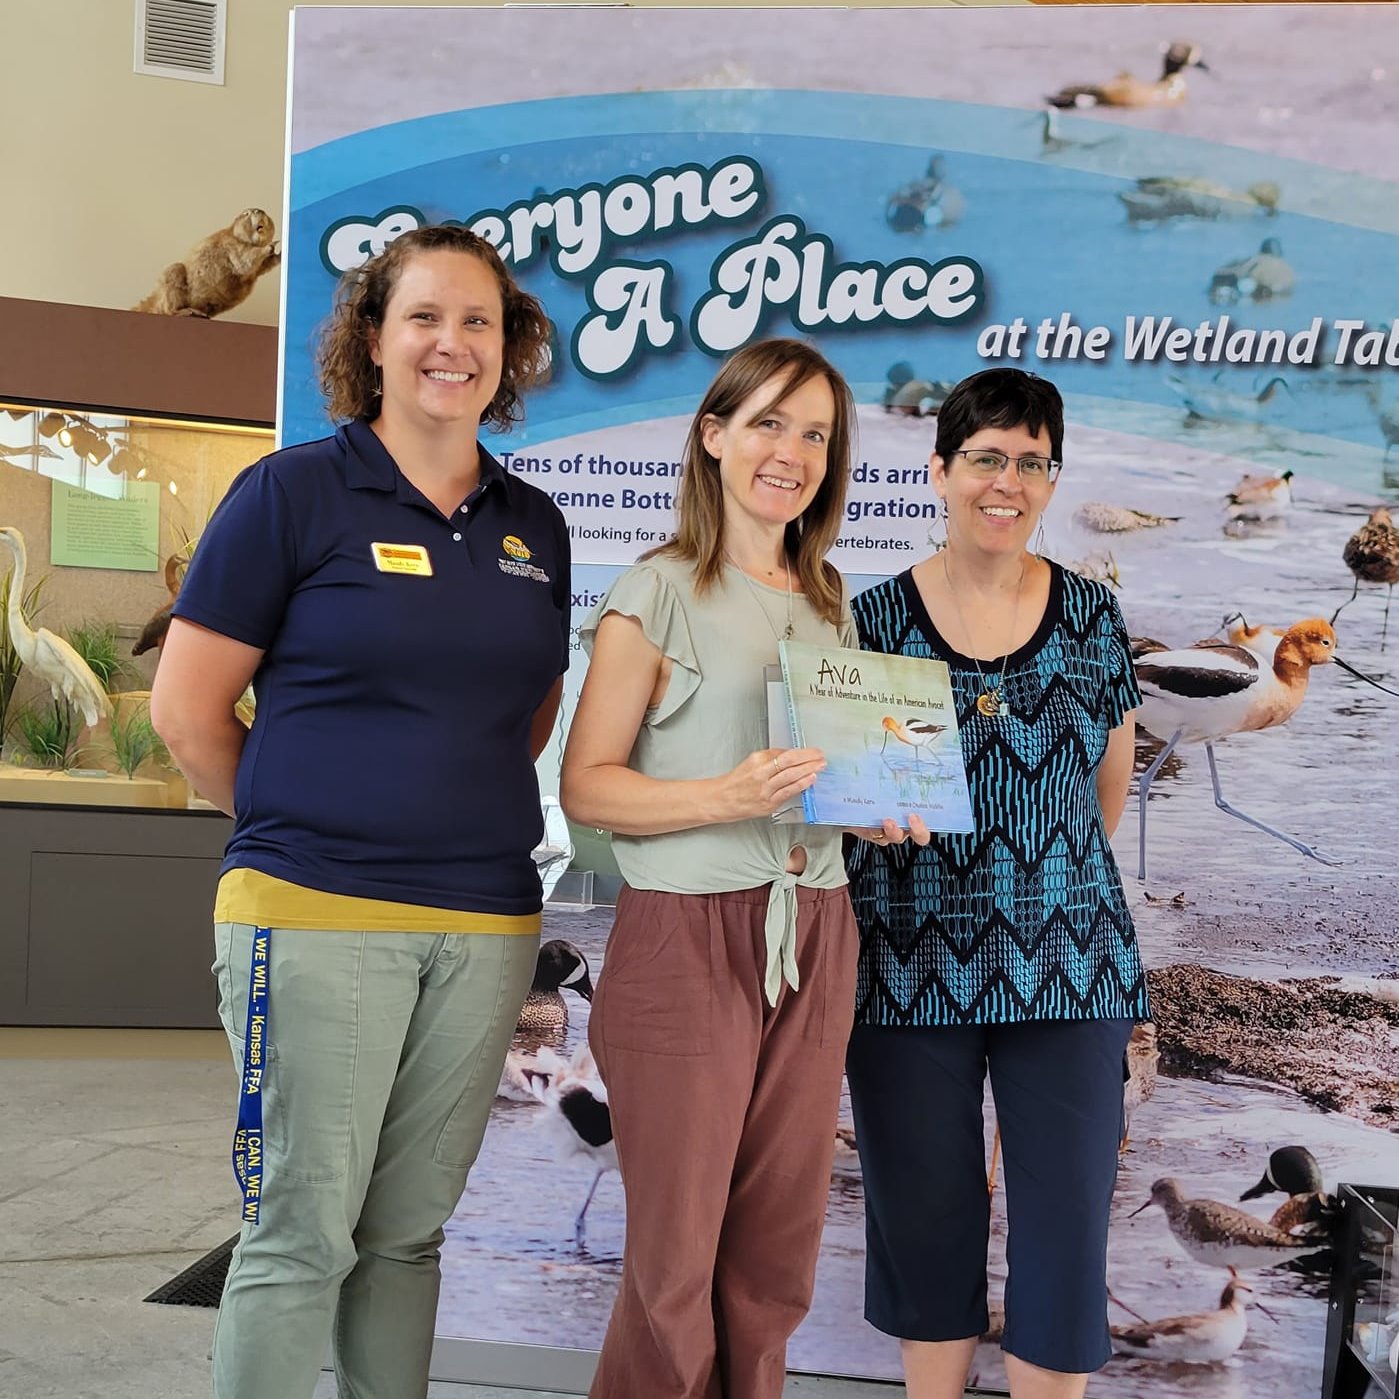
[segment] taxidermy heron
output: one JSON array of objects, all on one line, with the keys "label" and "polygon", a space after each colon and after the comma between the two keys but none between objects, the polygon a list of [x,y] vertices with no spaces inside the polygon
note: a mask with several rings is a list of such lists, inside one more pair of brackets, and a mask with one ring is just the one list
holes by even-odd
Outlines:
[{"label": "taxidermy heron", "polygon": [[110,700],[95,674],[71,644],[46,628],[31,629],[23,615],[20,604],[23,593],[27,563],[25,542],[19,529],[0,525],[0,543],[12,556],[7,620],[12,644],[22,663],[49,686],[55,701],[66,701],[82,712],[88,726],[94,725],[112,713]]}]

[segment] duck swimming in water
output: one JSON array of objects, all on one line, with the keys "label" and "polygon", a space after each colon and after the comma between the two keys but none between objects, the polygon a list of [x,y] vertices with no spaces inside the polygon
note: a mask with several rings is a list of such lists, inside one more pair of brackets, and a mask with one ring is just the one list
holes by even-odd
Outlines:
[{"label": "duck swimming in water", "polygon": [[525,1000],[516,1027],[516,1035],[552,1038],[566,1029],[569,1022],[568,1009],[560,990],[566,987],[585,1000],[592,1001],[593,989],[588,962],[582,951],[569,941],[554,939],[542,944],[539,950],[534,980]]},{"label": "duck swimming in water", "polygon": [[935,153],[929,160],[924,177],[900,187],[888,200],[885,213],[886,221],[895,232],[914,233],[950,226],[959,220],[965,208],[965,202],[960,192],[947,181],[943,157]]},{"label": "duck swimming in water", "polygon": [[1129,223],[1147,223],[1179,218],[1214,220],[1276,214],[1281,196],[1280,186],[1270,181],[1259,181],[1242,192],[1199,177],[1149,176],[1137,179],[1134,189],[1119,191],[1118,198],[1125,206]]},{"label": "duck swimming in water", "polygon": [[1189,94],[1184,71],[1192,66],[1204,72],[1210,71],[1204,62],[1199,44],[1174,42],[1164,49],[1161,76],[1153,80],[1144,80],[1124,71],[1103,83],[1067,86],[1045,99],[1053,108],[1117,107],[1122,108],[1174,105],[1184,101]]},{"label": "duck swimming in water", "polygon": [[1216,304],[1233,304],[1242,300],[1263,301],[1289,296],[1295,287],[1296,275],[1290,264],[1284,259],[1280,240],[1270,237],[1263,240],[1257,253],[1221,267],[1214,272],[1209,289],[1210,300]]},{"label": "duck swimming in water", "polygon": [[1275,1210],[1269,1222],[1274,1227],[1290,1233],[1305,1231],[1305,1236],[1317,1238],[1319,1245],[1329,1239],[1338,1220],[1339,1206],[1336,1197],[1326,1192],[1323,1176],[1315,1157],[1306,1147],[1295,1145],[1274,1150],[1270,1155],[1268,1165],[1260,1181],[1240,1196],[1242,1202],[1276,1192],[1288,1197]]}]

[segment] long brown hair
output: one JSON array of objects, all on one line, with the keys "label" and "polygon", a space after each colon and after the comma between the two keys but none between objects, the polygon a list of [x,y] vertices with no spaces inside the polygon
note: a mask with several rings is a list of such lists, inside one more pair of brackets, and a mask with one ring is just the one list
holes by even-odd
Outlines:
[{"label": "long brown hair", "polygon": [[705,421],[711,417],[726,423],[743,403],[768,381],[780,376],[781,388],[757,416],[769,412],[801,385],[818,376],[827,379],[836,406],[827,449],[826,473],[815,495],[800,517],[787,524],[783,551],[814,611],[835,626],[840,622],[843,591],[838,571],[825,558],[841,530],[848,481],[855,414],[853,396],[843,376],[811,345],[795,339],[771,339],[750,344],[727,359],[704,396],[689,428],[676,501],[677,529],[672,539],[642,557],[660,554],[696,563],[694,589],[702,594],[720,578],[723,570],[724,499],[718,461],[703,444]]},{"label": "long brown hair", "polygon": [[371,338],[383,324],[385,310],[405,266],[417,254],[436,251],[462,252],[478,259],[494,274],[502,298],[504,351],[500,384],[481,421],[501,431],[523,418],[522,390],[546,377],[550,363],[550,323],[538,299],[518,287],[492,244],[459,225],[430,225],[398,235],[378,256],[341,277],[331,315],[321,330],[316,356],[318,376],[330,417],[336,421],[377,416],[382,402],[382,385],[370,352]]}]

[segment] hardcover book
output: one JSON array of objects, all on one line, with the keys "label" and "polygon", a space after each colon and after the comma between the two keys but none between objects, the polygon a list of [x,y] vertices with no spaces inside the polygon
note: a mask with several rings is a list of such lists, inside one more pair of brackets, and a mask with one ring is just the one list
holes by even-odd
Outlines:
[{"label": "hardcover book", "polygon": [[828,765],[801,798],[807,823],[871,828],[890,817],[906,828],[910,814],[918,814],[934,832],[970,833],[974,828],[949,673],[943,662],[783,640],[780,650],[793,745],[821,749]]}]

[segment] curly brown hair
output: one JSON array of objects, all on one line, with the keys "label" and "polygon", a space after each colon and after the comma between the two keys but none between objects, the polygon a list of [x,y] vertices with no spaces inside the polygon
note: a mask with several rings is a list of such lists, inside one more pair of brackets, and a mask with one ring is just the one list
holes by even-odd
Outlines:
[{"label": "curly brown hair", "polygon": [[695,563],[694,590],[701,595],[721,577],[724,563],[724,502],[718,462],[703,444],[705,421],[713,417],[725,423],[744,402],[768,381],[780,377],[781,387],[770,404],[763,405],[759,418],[809,380],[824,376],[831,389],[836,409],[828,446],[826,475],[800,518],[786,524],[785,553],[814,611],[836,626],[842,618],[843,588],[838,570],[824,558],[841,532],[856,418],[853,397],[844,377],[812,346],[796,339],[770,339],[750,344],[727,359],[695,412],[685,446],[676,502],[677,529],[673,537],[644,556],[663,554]]},{"label": "curly brown hair", "polygon": [[496,277],[502,299],[504,352],[500,384],[481,421],[501,432],[523,418],[523,390],[547,378],[551,362],[551,325],[539,300],[518,287],[494,246],[462,225],[425,226],[397,236],[379,256],[345,274],[337,288],[333,310],[320,332],[316,355],[318,379],[327,401],[327,412],[334,422],[378,416],[382,395],[380,378],[370,353],[371,335],[382,325],[384,313],[405,266],[417,254],[436,251],[462,252],[481,260]]}]

